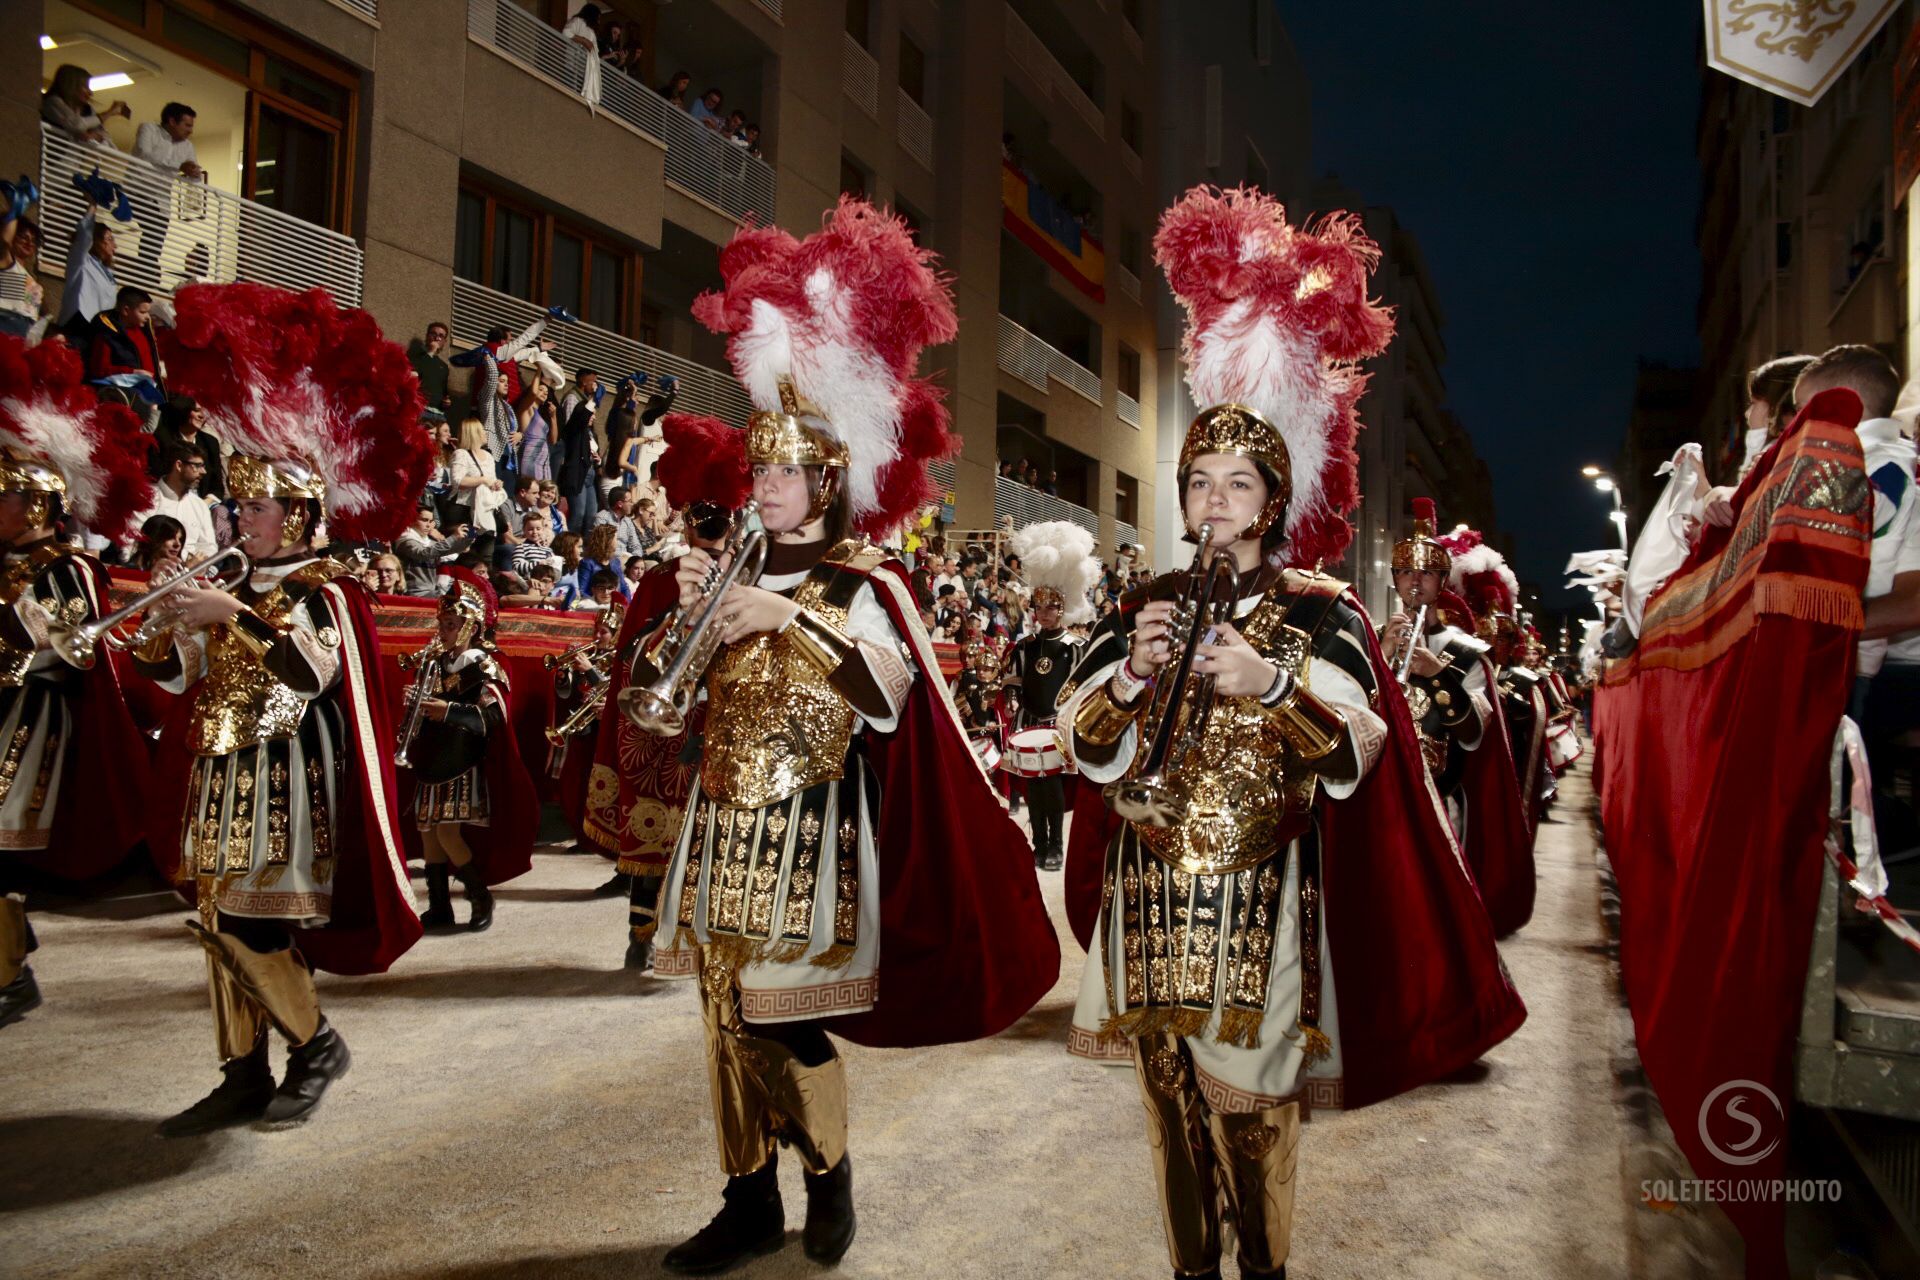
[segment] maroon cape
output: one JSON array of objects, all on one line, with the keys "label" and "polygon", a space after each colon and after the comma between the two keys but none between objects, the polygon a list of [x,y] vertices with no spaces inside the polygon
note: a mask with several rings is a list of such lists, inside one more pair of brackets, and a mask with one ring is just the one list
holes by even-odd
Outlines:
[{"label": "maroon cape", "polygon": [[[1500,708],[1497,673],[1485,655],[1480,660],[1492,710],[1478,748],[1466,754],[1462,783],[1466,803],[1467,825],[1463,851],[1497,937],[1506,937],[1524,926],[1530,918],[1535,904],[1536,878],[1532,847],[1533,835],[1526,816],[1505,717]],[[1464,600],[1448,592],[1441,601],[1450,616],[1469,620],[1473,617]]]},{"label": "maroon cape", "polygon": [[[1486,913],[1456,846],[1419,752],[1410,714],[1368,622],[1367,644],[1380,694],[1375,710],[1386,721],[1388,734],[1374,767],[1349,798],[1315,805],[1323,847],[1324,906],[1336,990],[1345,1108],[1365,1107],[1465,1067],[1513,1033],[1525,1019],[1525,1009],[1502,964]],[[1120,820],[1100,801],[1099,788],[1086,786],[1076,801],[1066,883],[1070,919],[1084,947],[1097,918],[1106,846]]]},{"label": "maroon cape", "polygon": [[[314,967],[347,976],[384,972],[423,935],[405,865],[401,802],[392,761],[395,739],[374,623],[372,594],[349,572],[326,586],[339,634],[340,682],[328,696],[337,699],[347,726],[347,783],[335,797],[336,868],[330,924],[318,929],[292,929],[298,945]],[[182,847],[182,823],[193,756],[182,742],[191,716],[171,715],[154,770],[150,773],[149,834],[156,862],[171,875],[178,870]],[[195,891],[191,882],[177,887],[190,902]]]},{"label": "maroon cape", "polygon": [[969,747],[915,606],[904,566],[889,560],[867,577],[919,669],[894,732],[866,734],[870,759],[881,788],[875,839],[880,852],[881,932],[879,1001],[869,1012],[832,1019],[832,1031],[870,1047],[909,1047],[969,1041],[995,1035],[1019,1019],[1052,987],[1059,974],[1059,943],[1040,892],[1034,860],[1025,837],[997,800]]},{"label": "maroon cape", "polygon": [[[107,762],[140,762],[150,750],[132,715],[121,681],[128,658],[102,643],[96,665],[82,676],[71,712],[74,728],[65,777],[52,826],[51,842],[45,850],[22,850],[13,855],[25,864],[65,880],[86,880],[111,870],[142,840],[147,822],[139,787],[93,786],[88,767]],[[95,597],[96,617],[112,610],[109,578],[100,564],[92,556],[75,554]]]},{"label": "maroon cape", "polygon": [[[515,728],[510,680],[505,679],[493,685],[503,704],[504,723],[489,733],[483,769],[489,800],[489,824],[466,826],[463,831],[484,885],[496,886],[526,873],[531,869],[532,847],[537,834],[541,808],[533,780],[525,766]],[[398,773],[408,801],[403,818],[409,858],[422,857],[421,835],[413,818],[412,800],[416,785],[409,770]],[[504,676],[507,667],[495,656]]]},{"label": "maroon cape", "polygon": [[1784,1211],[1776,1180],[1786,1176],[1794,1068],[1827,827],[1829,750],[1849,693],[1870,555],[1872,499],[1855,430],[1862,406],[1851,390],[1832,390],[1814,397],[1739,487],[1731,528],[1706,527],[1688,558],[1648,602],[1638,647],[1631,658],[1612,664],[1593,704],[1602,818],[1620,893],[1621,970],[1644,1068],[1696,1177],[1727,1191],[1720,1205],[1745,1238],[1748,1276],[1786,1276]]}]

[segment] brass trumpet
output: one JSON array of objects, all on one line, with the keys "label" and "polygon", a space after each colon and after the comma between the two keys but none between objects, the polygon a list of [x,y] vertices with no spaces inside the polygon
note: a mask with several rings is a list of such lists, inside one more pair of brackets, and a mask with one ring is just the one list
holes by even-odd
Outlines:
[{"label": "brass trumpet", "polygon": [[1210,641],[1219,624],[1229,621],[1240,594],[1240,575],[1230,550],[1213,548],[1214,526],[1204,522],[1197,532],[1199,545],[1185,586],[1177,597],[1169,631],[1183,637],[1175,661],[1156,679],[1141,731],[1149,746],[1130,776],[1108,785],[1102,792],[1111,809],[1127,820],[1154,827],[1178,826],[1186,812],[1185,790],[1172,779],[1187,751],[1201,740],[1211,713],[1216,676],[1192,670],[1199,646]]},{"label": "brass trumpet", "polygon": [[548,654],[542,658],[543,668],[548,671],[553,671],[569,664],[577,657],[596,649],[597,643],[593,640],[588,640],[572,647],[559,654]]},{"label": "brass trumpet", "polygon": [[559,746],[569,738],[578,734],[599,715],[604,706],[609,684],[603,681],[587,693],[578,707],[557,727],[551,726],[544,730],[547,741],[552,745]]},{"label": "brass trumpet", "polygon": [[[95,621],[73,624],[50,617],[46,624],[46,644],[61,660],[78,669],[91,669],[97,658],[99,645],[104,642],[111,649],[127,651],[148,645],[172,628],[149,607],[176,590],[188,587],[234,592],[249,579],[252,562],[238,546],[219,551],[179,570],[123,607]],[[128,618],[148,610],[140,625],[129,633],[121,631]],[[224,560],[236,563],[216,569]]]}]

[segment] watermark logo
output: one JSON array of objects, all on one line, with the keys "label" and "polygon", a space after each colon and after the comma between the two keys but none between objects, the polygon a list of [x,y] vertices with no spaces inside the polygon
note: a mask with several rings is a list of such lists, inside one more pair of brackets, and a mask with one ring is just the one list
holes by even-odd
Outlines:
[{"label": "watermark logo", "polygon": [[1785,1127],[1785,1113],[1777,1097],[1768,1087],[1756,1081],[1742,1079],[1725,1082],[1711,1091],[1703,1101],[1698,1116],[1698,1132],[1705,1147],[1723,1164],[1740,1167],[1758,1164],[1779,1148]]}]

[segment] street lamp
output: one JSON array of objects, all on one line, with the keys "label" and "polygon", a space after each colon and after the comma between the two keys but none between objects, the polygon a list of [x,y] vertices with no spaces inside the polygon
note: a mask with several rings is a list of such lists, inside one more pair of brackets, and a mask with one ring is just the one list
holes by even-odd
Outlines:
[{"label": "street lamp", "polygon": [[1612,504],[1612,510],[1609,517],[1617,532],[1623,549],[1629,549],[1627,518],[1617,481],[1610,474],[1596,465],[1589,464],[1581,468],[1581,474],[1592,480],[1597,490],[1610,496]]}]

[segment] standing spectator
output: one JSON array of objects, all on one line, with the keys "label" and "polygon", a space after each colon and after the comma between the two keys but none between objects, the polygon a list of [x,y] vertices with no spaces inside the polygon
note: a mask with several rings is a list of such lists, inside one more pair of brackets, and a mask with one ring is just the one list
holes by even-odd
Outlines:
[{"label": "standing spectator", "polygon": [[5,209],[0,209],[0,332],[24,338],[41,314],[44,304],[44,290],[34,272],[39,244],[38,224],[24,216],[14,217]]},{"label": "standing spectator", "polygon": [[550,390],[543,379],[535,377],[515,408],[521,437],[518,458],[518,469],[521,476],[538,480],[544,483],[552,478],[549,413],[551,409]]},{"label": "standing spectator", "polygon": [[695,121],[717,132],[723,129],[725,121],[720,113],[723,99],[721,90],[710,87],[693,106],[689,113]]},{"label": "standing spectator", "polygon": [[671,106],[686,110],[685,96],[690,86],[691,78],[690,74],[684,70],[675,72],[668,82],[659,89],[659,93]]},{"label": "standing spectator", "polygon": [[597,29],[600,13],[598,6],[590,3],[564,25],[561,36],[573,46],[569,51],[575,81],[584,100],[591,104],[600,100],[602,68],[600,64]]},{"label": "standing spectator", "polygon": [[79,344],[84,343],[87,328],[96,316],[114,307],[120,287],[112,269],[118,243],[112,229],[98,221],[98,207],[90,201],[74,230],[67,259],[64,290],[57,322]]},{"label": "standing spectator", "polygon": [[97,315],[92,325],[86,359],[87,377],[98,380],[121,374],[146,374],[158,388],[160,367],[151,326],[151,295],[138,287],[126,286],[118,291],[114,310]]},{"label": "standing spectator", "polygon": [[1045,480],[1039,487],[1042,492],[1050,496],[1058,496],[1058,471],[1049,470]]},{"label": "standing spectator", "polygon": [[425,407],[429,413],[443,416],[451,404],[450,381],[450,366],[442,354],[449,342],[449,330],[446,322],[434,321],[427,326],[423,340],[409,352],[409,361],[418,378]]},{"label": "standing spectator", "polygon": [[562,401],[557,420],[558,461],[553,468],[554,476],[567,503],[569,528],[575,532],[582,532],[593,525],[599,508],[599,489],[597,483],[599,464],[599,444],[594,432],[594,419],[600,397],[599,377],[592,369],[582,368],[576,372],[573,388]]},{"label": "standing spectator", "polygon": [[744,113],[737,108],[729,112],[720,131],[727,140],[744,148],[746,144],[743,136],[746,123]]},{"label": "standing spectator", "polygon": [[164,473],[169,452],[174,445],[190,445],[199,448],[205,464],[205,471],[199,485],[200,495],[217,500],[224,500],[227,493],[220,443],[205,427],[205,413],[191,398],[176,395],[161,406],[155,433],[156,448],[153,462],[156,478]]},{"label": "standing spectator", "polygon": [[488,446],[487,430],[479,418],[469,417],[463,421],[459,437],[460,445],[453,458],[452,482],[468,513],[466,521],[480,537],[483,554],[490,556],[494,538],[504,533],[508,526],[501,508],[506,504],[505,483],[498,478],[496,462]]},{"label": "standing spectator", "polygon": [[71,63],[58,68],[42,98],[41,115],[43,120],[64,132],[71,140],[114,146],[104,126],[104,122],[117,116],[130,119],[130,110],[124,101],[114,100],[103,115],[94,112],[89,72]]},{"label": "standing spectator", "polygon": [[459,525],[445,538],[436,524],[436,513],[432,506],[423,503],[416,513],[415,521],[395,542],[394,551],[403,563],[403,594],[419,597],[433,597],[439,594],[438,568],[443,561],[467,550],[474,542],[474,532],[468,525]]},{"label": "standing spectator", "polygon": [[172,447],[165,460],[166,470],[155,486],[155,502],[150,514],[166,515],[179,522],[185,532],[183,555],[189,563],[214,554],[218,546],[206,501],[196,490],[207,467],[200,449],[195,445],[180,444]]},{"label": "standing spectator", "polygon": [[136,133],[134,154],[159,168],[192,180],[202,180],[205,171],[198,165],[196,151],[190,139],[195,127],[197,113],[190,107],[178,102],[170,102],[162,108],[160,122],[140,125]]}]

